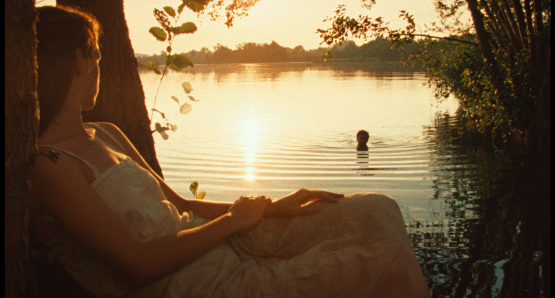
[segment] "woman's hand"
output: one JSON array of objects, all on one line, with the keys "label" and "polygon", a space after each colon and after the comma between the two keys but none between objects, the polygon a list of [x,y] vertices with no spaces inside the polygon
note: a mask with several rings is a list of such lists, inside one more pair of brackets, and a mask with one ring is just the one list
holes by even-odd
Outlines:
[{"label": "woman's hand", "polygon": [[263,196],[254,196],[250,197],[242,197],[236,201],[229,209],[228,212],[231,214],[232,218],[236,219],[240,230],[248,229],[258,222],[263,217],[266,207],[271,204],[271,200]]},{"label": "woman's hand", "polygon": [[318,190],[299,189],[299,190],[284,197],[272,203],[266,208],[265,217],[275,216],[284,217],[289,217],[317,213],[319,210],[319,206],[312,204],[306,204],[306,203],[320,200],[333,203],[338,202],[338,199],[344,197],[344,195]]}]

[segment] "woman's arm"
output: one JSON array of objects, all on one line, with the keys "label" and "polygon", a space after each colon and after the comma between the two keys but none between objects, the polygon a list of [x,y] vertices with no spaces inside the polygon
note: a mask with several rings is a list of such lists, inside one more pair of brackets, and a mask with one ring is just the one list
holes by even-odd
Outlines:
[{"label": "woman's arm", "polygon": [[61,155],[55,163],[44,156],[37,156],[33,176],[31,196],[34,202],[50,211],[55,217],[59,219],[70,236],[89,249],[102,260],[134,282],[143,284],[168,274],[188,264],[233,234],[251,227],[260,219],[269,200],[263,197],[242,198],[235,203],[222,215],[204,225],[142,243],[136,240],[128,230],[91,187],[74,160]]},{"label": "woman's arm", "polygon": [[180,212],[191,211],[198,216],[209,219],[214,219],[226,213],[233,203],[203,201],[194,199],[190,200],[185,199],[171,188],[148,164],[126,136],[118,127],[111,123],[104,122],[97,123],[110,132],[112,136],[116,137],[125,148],[126,152],[124,152],[142,167],[150,171],[150,172],[158,181],[164,194],[169,201],[176,206]]}]

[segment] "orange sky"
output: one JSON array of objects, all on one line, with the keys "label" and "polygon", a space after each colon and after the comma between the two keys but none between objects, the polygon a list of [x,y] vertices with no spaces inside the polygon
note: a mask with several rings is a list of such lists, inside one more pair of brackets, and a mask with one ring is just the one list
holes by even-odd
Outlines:
[{"label": "orange sky", "polygon": [[[239,44],[247,42],[264,43],[270,43],[274,41],[283,46],[292,48],[301,44],[305,49],[314,49],[320,46],[321,39],[315,31],[319,28],[327,28],[326,24],[322,22],[326,17],[332,15],[339,2],[345,3],[354,16],[361,14],[368,14],[368,11],[360,7],[360,0],[341,1],[337,0],[262,0],[252,9],[246,18],[236,20],[233,27],[229,29],[221,22],[212,22],[206,17],[199,20],[196,15],[190,13],[181,17],[180,21],[194,21],[198,27],[198,31],[192,34],[178,36],[173,43],[174,52],[187,52],[191,50],[199,50],[203,47],[213,50],[218,43],[233,49]],[[125,11],[132,43],[136,53],[152,54],[161,52],[166,47],[165,43],[157,42],[148,32],[149,28],[157,25],[152,12],[155,7],[160,9],[164,6],[170,6],[177,7],[181,1],[175,0],[124,0]],[[378,4],[373,8],[369,15],[373,17],[383,16],[386,21],[395,22],[400,10],[405,9],[414,15],[417,23],[431,22],[435,16],[433,0],[377,0]],[[52,5],[56,0],[45,0],[38,5]]]}]

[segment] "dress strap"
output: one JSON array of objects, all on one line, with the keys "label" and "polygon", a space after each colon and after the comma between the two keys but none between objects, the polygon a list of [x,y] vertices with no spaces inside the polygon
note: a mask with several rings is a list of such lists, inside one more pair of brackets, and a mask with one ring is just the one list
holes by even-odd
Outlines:
[{"label": "dress strap", "polygon": [[97,178],[100,174],[99,170],[96,167],[86,160],[75,154],[65,149],[50,145],[40,145],[37,147],[42,148],[50,148],[59,151],[68,155],[80,161],[90,168],[95,178]]},{"label": "dress strap", "polygon": [[126,151],[125,147],[121,144],[119,140],[113,136],[110,132],[101,126],[96,123],[90,122],[89,122],[85,124],[93,127],[101,131],[102,131],[102,133],[106,135],[124,152],[126,152]]}]

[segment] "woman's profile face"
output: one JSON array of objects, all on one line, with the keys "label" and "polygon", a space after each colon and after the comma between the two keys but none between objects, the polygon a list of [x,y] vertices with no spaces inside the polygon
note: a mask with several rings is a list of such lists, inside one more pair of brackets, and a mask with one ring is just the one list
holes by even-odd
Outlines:
[{"label": "woman's profile face", "polygon": [[87,85],[86,87],[87,93],[86,100],[87,98],[88,102],[83,103],[83,110],[89,110],[93,108],[95,104],[99,89],[99,82],[100,72],[99,63],[101,56],[98,46],[92,51],[87,59],[88,68],[86,74],[85,73]]}]

